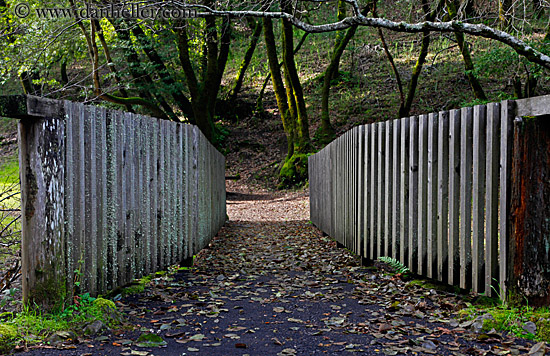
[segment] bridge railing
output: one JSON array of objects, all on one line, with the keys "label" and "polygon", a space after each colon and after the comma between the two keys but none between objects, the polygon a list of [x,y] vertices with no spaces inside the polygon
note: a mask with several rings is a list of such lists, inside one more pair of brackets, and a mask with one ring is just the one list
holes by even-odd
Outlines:
[{"label": "bridge railing", "polygon": [[[517,224],[511,230],[512,216],[510,195],[516,181],[511,181],[513,142],[521,132],[521,125],[513,123],[522,121],[521,117],[547,115],[550,111],[550,97],[494,103],[376,123],[355,127],[309,158],[310,205],[312,222],[326,233],[367,260],[373,260],[383,256],[393,257],[411,269],[415,273],[488,295],[504,294],[511,277],[510,265],[525,259],[520,256],[527,244],[519,246],[510,237],[511,233],[518,234]],[[517,187],[518,196],[531,194]],[[539,241],[547,241],[541,228]],[[513,161],[518,167],[522,158]],[[539,235],[532,235],[531,240],[537,240]]]},{"label": "bridge railing", "polygon": [[142,276],[180,262],[192,260],[193,255],[206,246],[224,223],[226,215],[225,204],[224,158],[206,139],[196,126],[183,124],[66,101],[57,101],[28,96],[0,97],[0,116],[20,118],[19,129],[20,171],[22,194],[22,270],[24,299],[49,308],[77,292],[104,293]]}]

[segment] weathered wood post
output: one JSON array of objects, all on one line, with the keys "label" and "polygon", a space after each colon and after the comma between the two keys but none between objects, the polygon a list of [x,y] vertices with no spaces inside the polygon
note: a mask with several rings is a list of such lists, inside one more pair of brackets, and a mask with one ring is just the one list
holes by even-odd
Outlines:
[{"label": "weathered wood post", "polygon": [[0,97],[0,115],[20,119],[18,128],[20,177],[21,181],[22,267],[23,302],[35,304],[46,310],[54,309],[64,301],[66,293],[64,214],[64,157],[65,153],[64,142],[64,110],[62,102],[27,96],[11,96],[9,97]]},{"label": "weathered wood post", "polygon": [[513,145],[511,165],[510,189],[509,244],[508,287],[508,295],[511,302],[516,303],[523,303],[527,301],[529,305],[536,306],[550,305],[550,115],[550,96],[546,96],[516,101],[516,116],[513,127]]}]

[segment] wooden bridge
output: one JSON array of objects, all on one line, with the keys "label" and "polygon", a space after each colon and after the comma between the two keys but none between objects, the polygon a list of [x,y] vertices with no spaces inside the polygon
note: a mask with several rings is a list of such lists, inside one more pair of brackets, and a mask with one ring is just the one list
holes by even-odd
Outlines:
[{"label": "wooden bridge", "polygon": [[226,216],[225,204],[224,157],[206,139],[197,127],[143,116],[65,101],[58,101],[29,96],[0,97],[0,116],[19,118],[20,171],[22,195],[22,271],[24,300],[49,308],[80,291],[98,294],[128,283],[134,279],[177,263],[192,261],[193,255],[206,246],[224,223]]},{"label": "wooden bridge", "polygon": [[533,304],[550,304],[550,280],[547,273],[550,269],[550,129],[550,95],[530,99],[507,101],[393,120],[355,127],[309,159],[311,218],[314,224],[341,243],[363,257],[366,262],[382,256],[394,257],[416,273],[480,293],[504,296],[509,292],[525,296]]}]

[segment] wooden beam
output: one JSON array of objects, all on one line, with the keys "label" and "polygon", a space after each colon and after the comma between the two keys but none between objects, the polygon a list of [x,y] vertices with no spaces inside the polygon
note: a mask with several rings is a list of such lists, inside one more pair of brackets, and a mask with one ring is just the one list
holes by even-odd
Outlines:
[{"label": "wooden beam", "polygon": [[63,101],[49,99],[28,95],[12,95],[10,96],[0,96],[0,117],[7,117],[19,119],[28,118],[64,118],[65,112]]},{"label": "wooden beam", "polygon": [[550,95],[545,95],[547,96],[542,96],[524,99],[516,100],[516,116],[535,116],[550,115]]}]

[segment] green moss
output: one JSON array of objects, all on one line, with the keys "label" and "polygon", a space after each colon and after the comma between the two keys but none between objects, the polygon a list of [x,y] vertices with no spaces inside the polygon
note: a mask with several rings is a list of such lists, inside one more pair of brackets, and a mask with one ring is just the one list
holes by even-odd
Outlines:
[{"label": "green moss", "polygon": [[488,312],[493,316],[494,319],[485,319],[483,323],[483,330],[488,331],[494,328],[496,330],[504,330],[506,325],[511,319],[511,314],[509,310],[495,308]]},{"label": "green moss", "polygon": [[307,181],[308,175],[308,155],[295,153],[295,154],[285,161],[279,173],[280,184],[279,187],[282,188],[296,186],[300,185]]},{"label": "green moss", "polygon": [[94,307],[97,307],[103,309],[112,309],[116,310],[116,306],[114,302],[110,300],[102,298],[97,298],[92,303]]},{"label": "green moss", "polygon": [[541,340],[542,341],[549,342],[550,340],[550,319],[546,318],[540,318],[538,322],[534,323],[537,325],[537,336],[536,334],[537,339]]},{"label": "green moss", "polygon": [[8,353],[13,347],[18,334],[17,328],[13,325],[7,324],[0,324],[0,354]]},{"label": "green moss", "polygon": [[145,288],[145,285],[140,283],[138,284],[132,285],[127,287],[122,290],[120,294],[124,297],[127,296],[137,294],[144,292]]}]

